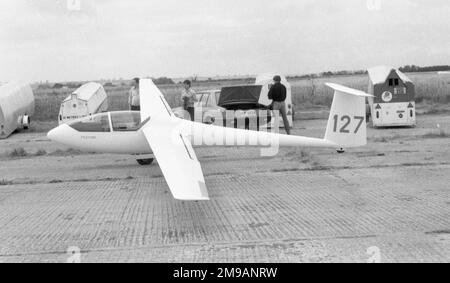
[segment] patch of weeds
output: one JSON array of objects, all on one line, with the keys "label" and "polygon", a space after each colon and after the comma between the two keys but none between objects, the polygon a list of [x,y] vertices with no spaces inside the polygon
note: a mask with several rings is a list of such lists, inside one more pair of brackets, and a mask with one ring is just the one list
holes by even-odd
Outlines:
[{"label": "patch of weeds", "polygon": [[51,156],[63,156],[64,154],[65,153],[61,150],[59,149],[50,153]]},{"label": "patch of weeds", "polygon": [[204,175],[209,177],[212,176],[226,176],[232,174],[228,172],[219,172],[215,173]]},{"label": "patch of weeds", "polygon": [[25,149],[21,147],[22,148],[17,148],[12,151],[9,153],[9,157],[13,158],[17,158],[24,157],[28,156],[28,154]]},{"label": "patch of weeds", "polygon": [[279,169],[271,170],[271,172],[291,172],[307,170],[307,171],[318,170],[328,170],[328,168],[322,166],[319,160],[317,160],[316,156],[310,152],[302,150],[293,150],[295,151],[291,151],[286,154],[286,158],[291,161],[294,161],[307,165],[307,168],[283,168]]},{"label": "patch of weeds", "polygon": [[423,166],[428,164],[420,163],[402,163],[401,166],[408,167],[410,167]]},{"label": "patch of weeds", "polygon": [[373,142],[386,143],[388,142],[388,139],[385,137],[378,137],[373,139],[372,138]]},{"label": "patch of weeds", "polygon": [[41,149],[39,150],[35,153],[35,156],[43,156],[47,155],[47,152],[44,150]]},{"label": "patch of weeds", "polygon": [[50,154],[52,156],[64,156],[62,157],[68,156],[81,155],[84,153],[81,151],[70,148],[66,150],[63,150],[59,149],[55,151]]},{"label": "patch of weeds", "polygon": [[6,186],[14,184],[12,183],[14,182],[7,180],[4,179],[0,180],[0,186]]},{"label": "patch of weeds", "polygon": [[370,141],[384,143],[392,142],[396,140],[400,140],[405,138],[408,136],[404,136],[397,134],[394,135],[385,137],[377,137],[369,139]]},{"label": "patch of weeds", "polygon": [[426,110],[420,114],[425,115],[434,115],[443,113],[446,112],[441,109],[433,108]]},{"label": "patch of weeds", "polygon": [[313,159],[312,155],[308,152],[302,150],[300,153],[300,159],[302,163],[309,163],[313,161]]},{"label": "patch of weeds", "polygon": [[450,133],[448,133],[441,129],[439,132],[431,132],[426,134],[421,137],[425,138],[450,138]]},{"label": "patch of weeds", "polygon": [[450,234],[450,230],[438,230],[434,231],[430,231],[425,233],[425,234],[430,235],[448,234]]},{"label": "patch of weeds", "polygon": [[311,166],[309,170],[314,171],[325,171],[330,170],[330,168],[326,166],[321,165],[318,161],[315,160],[311,162]]},{"label": "patch of weeds", "polygon": [[293,172],[300,171],[300,169],[298,168],[287,168],[283,169],[274,169],[270,171],[276,173],[289,172]]},{"label": "patch of weeds", "polygon": [[69,148],[66,152],[67,154],[72,155],[80,155],[84,153],[82,151],[71,148]]},{"label": "patch of weeds", "polygon": [[93,180],[85,179],[78,179],[73,181],[74,182],[89,182]]}]

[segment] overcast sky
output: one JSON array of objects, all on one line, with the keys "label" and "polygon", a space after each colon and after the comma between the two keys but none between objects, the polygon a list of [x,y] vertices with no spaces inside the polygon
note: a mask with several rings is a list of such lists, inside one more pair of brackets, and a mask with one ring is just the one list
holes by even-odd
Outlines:
[{"label": "overcast sky", "polygon": [[[286,74],[300,74],[333,70],[365,69],[380,64],[398,66],[408,64],[425,65],[450,64],[450,0],[216,0],[90,0],[0,0],[0,81],[19,79],[34,81],[44,80],[59,81],[145,76],[186,76],[197,74],[202,76],[252,74],[274,71]],[[80,11],[76,1],[81,1]]]}]

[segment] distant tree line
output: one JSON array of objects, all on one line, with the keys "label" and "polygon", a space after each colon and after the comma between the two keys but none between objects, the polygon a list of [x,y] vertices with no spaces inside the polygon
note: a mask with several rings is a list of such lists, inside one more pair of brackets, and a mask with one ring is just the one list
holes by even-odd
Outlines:
[{"label": "distant tree line", "polygon": [[[42,83],[37,86],[41,89],[45,88],[60,89],[65,88],[72,89],[76,89],[82,86],[85,82],[67,82],[65,83],[53,83],[55,84],[47,83]],[[156,85],[171,85],[176,83],[171,79],[166,77],[161,77],[159,78],[152,78],[152,79]],[[129,82],[122,80],[121,80],[114,83],[113,82],[113,81],[106,82],[102,85],[109,88],[114,87],[118,85],[123,86],[127,86],[131,84],[131,79]]]},{"label": "distant tree line", "polygon": [[[352,71],[344,70],[342,71],[329,71],[318,73],[307,74],[303,75],[289,76],[286,78],[291,79],[312,79],[324,77],[340,76],[344,76],[361,75],[367,74],[367,70],[360,70]],[[450,65],[442,65],[422,67],[414,65],[406,65],[398,69],[402,72],[408,73],[413,72],[435,72],[450,71]],[[57,83],[53,84],[46,82],[38,85],[38,88],[46,88],[61,89],[63,88],[74,89],[78,88],[83,84],[79,82]],[[152,78],[156,85],[172,85],[176,83],[170,78],[166,77],[160,77],[158,78]],[[214,82],[233,81],[237,78],[221,79],[209,78],[204,82],[216,83]],[[132,81],[128,82],[121,79],[117,82],[122,86],[126,86]],[[105,87],[115,87],[116,85],[111,81],[104,84]],[[255,78],[244,78],[242,79],[248,82],[252,82]],[[191,80],[194,82],[196,82],[198,78],[196,74]]]},{"label": "distant tree line", "polygon": [[154,83],[157,85],[171,85],[176,83],[170,78],[165,77],[161,77],[159,78],[153,78]]},{"label": "distant tree line", "polygon": [[[367,71],[365,70],[349,71],[346,70],[342,71],[329,71],[318,73],[302,75],[294,76],[288,76],[287,79],[310,79],[326,77],[338,76],[342,76],[361,75],[367,74]],[[446,65],[432,66],[422,67],[414,65],[405,65],[407,66],[400,67],[399,70],[406,73],[413,72],[433,72],[450,71],[450,66]]]},{"label": "distant tree line", "polygon": [[398,69],[402,72],[433,72],[450,71],[450,66],[448,65],[443,65],[433,66],[423,67],[412,65],[407,65],[403,67],[401,67]]},{"label": "distant tree line", "polygon": [[287,79],[311,79],[324,77],[341,76],[345,76],[358,75],[365,74],[368,72],[365,70],[360,70],[352,71],[345,70],[341,71],[334,71],[336,72],[331,71],[323,72],[319,73],[302,75],[298,76],[288,76]]},{"label": "distant tree line", "polygon": [[56,83],[51,87],[54,89],[61,89],[65,87],[71,89],[75,89],[81,87],[82,84],[80,83],[65,83],[67,84],[60,83]]}]

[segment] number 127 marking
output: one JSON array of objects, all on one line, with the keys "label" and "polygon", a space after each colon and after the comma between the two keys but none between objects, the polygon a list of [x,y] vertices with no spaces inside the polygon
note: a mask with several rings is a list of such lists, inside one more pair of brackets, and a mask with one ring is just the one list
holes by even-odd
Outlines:
[{"label": "number 127 marking", "polygon": [[[342,116],[340,120],[343,124],[339,131],[341,133],[350,133],[350,131],[348,128],[352,120],[352,119],[350,116],[346,115],[344,116]],[[361,116],[355,116],[354,119],[355,120],[359,121],[357,126],[355,130],[354,131],[355,135],[359,131],[365,119],[365,117]],[[338,132],[339,115],[335,115],[334,118],[334,132]]]}]

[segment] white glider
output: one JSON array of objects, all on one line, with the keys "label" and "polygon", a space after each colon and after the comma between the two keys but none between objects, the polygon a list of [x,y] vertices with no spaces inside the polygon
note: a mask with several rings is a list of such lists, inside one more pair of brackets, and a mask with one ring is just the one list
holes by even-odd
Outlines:
[{"label": "white glider", "polygon": [[274,133],[253,131],[202,124],[181,119],[176,117],[160,91],[150,79],[140,80],[141,112],[124,111],[103,113],[84,118],[60,126],[47,133],[50,139],[85,151],[93,152],[129,154],[153,154],[161,169],[174,198],[181,200],[209,200],[208,194],[201,166],[191,144],[206,146],[254,146],[267,147],[274,144],[278,146],[321,147],[339,149],[363,146],[367,144],[365,113],[365,98],[372,96],[361,91],[334,84],[326,84],[335,90],[333,102],[324,139],[284,135]]}]

